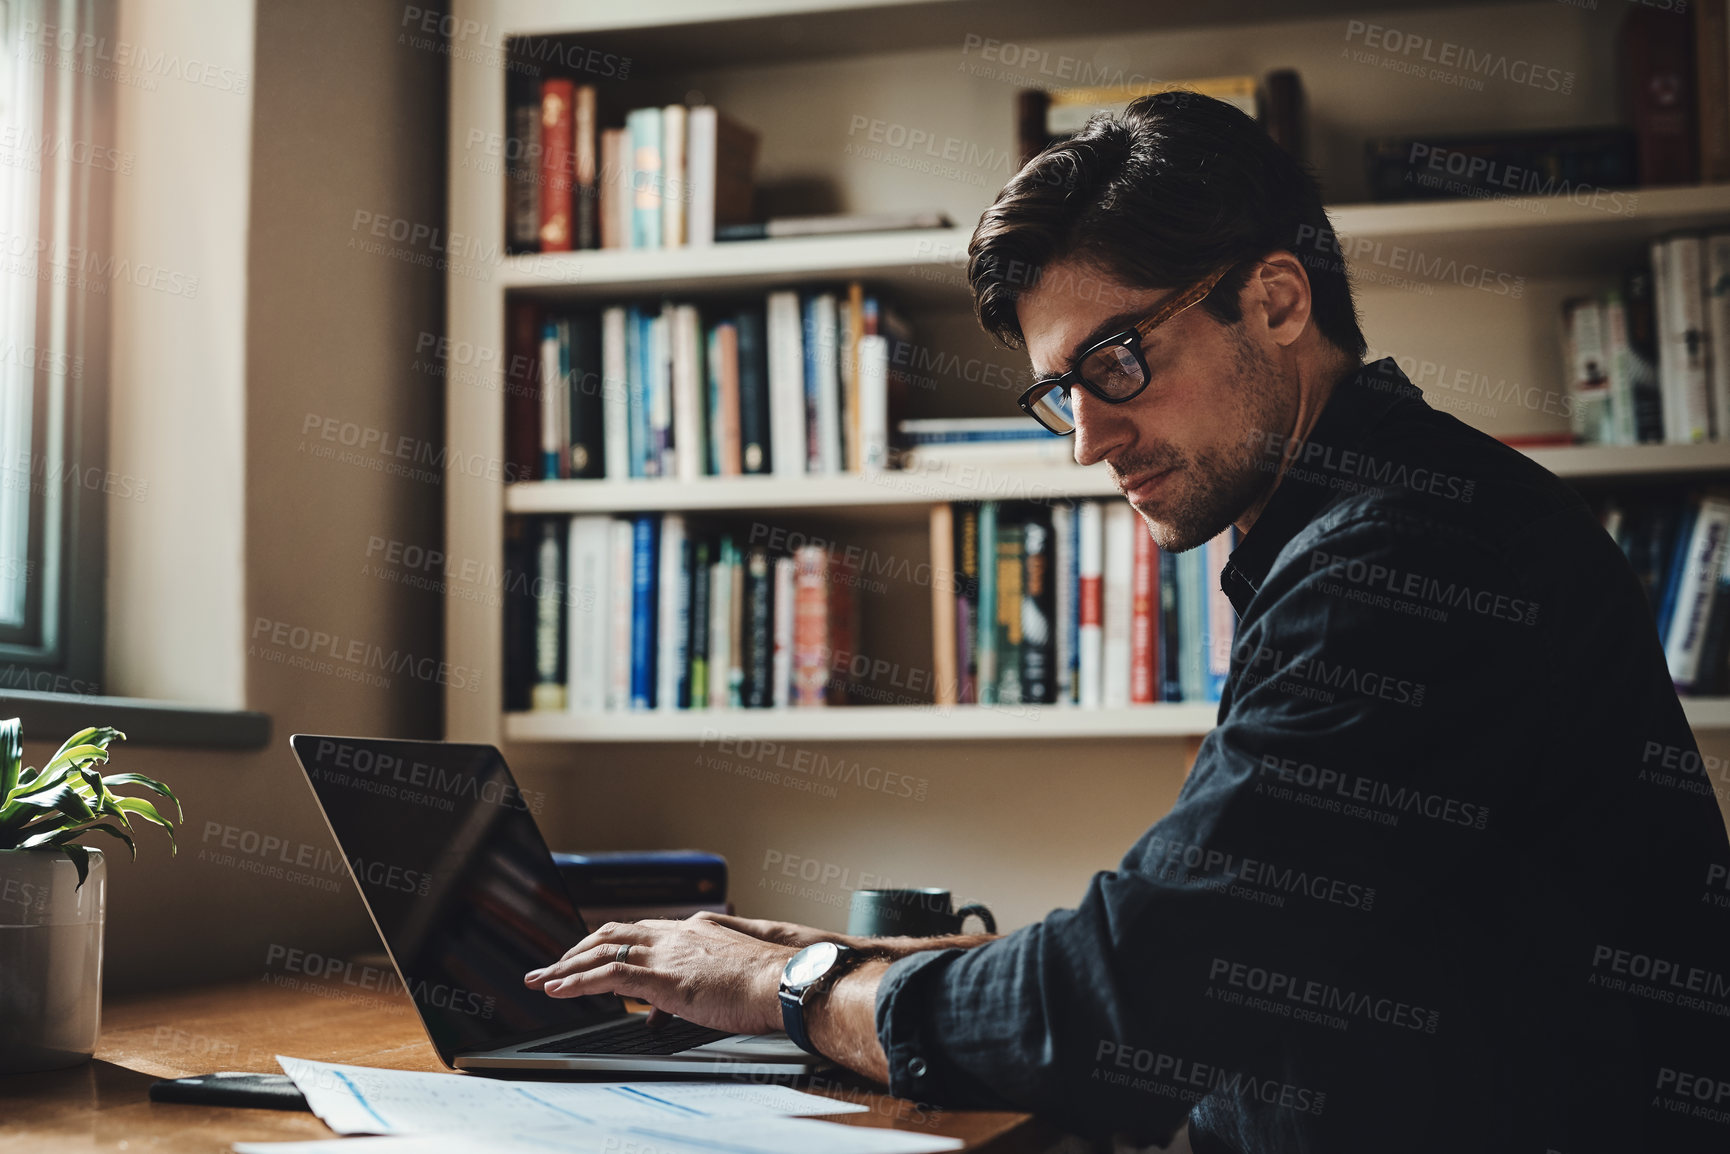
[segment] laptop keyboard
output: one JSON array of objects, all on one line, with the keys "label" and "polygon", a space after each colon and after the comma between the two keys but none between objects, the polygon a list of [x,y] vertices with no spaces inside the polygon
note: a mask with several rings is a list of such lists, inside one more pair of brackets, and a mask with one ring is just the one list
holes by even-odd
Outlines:
[{"label": "laptop keyboard", "polygon": [[730,1032],[702,1027],[678,1019],[651,1031],[642,1019],[634,1019],[609,1028],[564,1037],[523,1049],[522,1053],[555,1053],[622,1055],[665,1055],[678,1053],[734,1035]]}]

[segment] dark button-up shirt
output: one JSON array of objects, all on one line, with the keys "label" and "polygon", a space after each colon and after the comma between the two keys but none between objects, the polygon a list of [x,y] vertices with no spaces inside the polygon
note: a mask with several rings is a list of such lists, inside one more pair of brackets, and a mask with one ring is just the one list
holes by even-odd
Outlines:
[{"label": "dark button-up shirt", "polygon": [[875,1011],[895,1093],[933,1103],[1030,1110],[1076,1132],[1162,1142],[1187,1120],[1196,1150],[1730,1150],[1730,850],[1715,797],[1730,781],[1723,765],[1702,761],[1669,678],[1646,598],[1625,559],[1577,495],[1530,459],[1430,407],[1389,360],[1340,381],[1304,443],[1261,432],[1247,448],[1283,479],[1222,575],[1240,621],[1217,725],[1206,737],[1175,806],[1070,908],[977,949],[921,952],[893,964],[881,985]]}]

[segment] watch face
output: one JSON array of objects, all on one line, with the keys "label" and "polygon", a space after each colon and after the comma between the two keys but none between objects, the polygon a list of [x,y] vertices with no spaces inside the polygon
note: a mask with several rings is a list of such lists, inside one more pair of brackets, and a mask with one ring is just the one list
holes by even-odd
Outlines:
[{"label": "watch face", "polygon": [[834,943],[822,942],[803,949],[788,962],[783,972],[783,984],[794,989],[804,987],[824,975],[837,961],[840,951]]}]

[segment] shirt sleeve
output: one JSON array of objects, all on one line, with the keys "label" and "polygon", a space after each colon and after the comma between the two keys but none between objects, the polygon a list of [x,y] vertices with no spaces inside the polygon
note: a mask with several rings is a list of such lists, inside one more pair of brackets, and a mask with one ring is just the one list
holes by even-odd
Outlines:
[{"label": "shirt sleeve", "polygon": [[1164,1142],[1192,1110],[1267,1133],[1326,1130],[1338,1119],[1410,1118],[1430,1113],[1450,1060],[1484,1038],[1492,1010],[1466,977],[1473,919],[1495,907],[1500,853],[1497,824],[1530,735],[1486,739],[1474,721],[1536,706],[1518,701],[1540,683],[1541,615],[1500,558],[1425,518],[1376,508],[1312,525],[1288,545],[1246,610],[1235,644],[1221,723],[1206,736],[1174,810],[1150,829],[1113,871],[1096,874],[1079,904],[980,948],[919,953],[894,963],[879,986],[875,1019],[895,1094],[942,1105],[1028,1110],[1076,1132]]}]

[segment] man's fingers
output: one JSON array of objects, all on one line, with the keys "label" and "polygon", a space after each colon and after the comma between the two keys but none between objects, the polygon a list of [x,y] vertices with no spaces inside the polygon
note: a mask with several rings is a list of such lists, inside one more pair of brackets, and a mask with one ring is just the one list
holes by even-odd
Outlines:
[{"label": "man's fingers", "polygon": [[548,983],[544,989],[547,994],[559,999],[590,994],[611,993],[647,999],[653,985],[648,969],[631,964],[622,964],[615,961]]},{"label": "man's fingers", "polygon": [[616,952],[622,944],[638,948],[652,939],[653,933],[639,923],[608,923],[573,946],[551,965],[532,971],[525,975],[525,984],[536,988],[559,974],[563,967],[568,973],[568,965],[587,954],[609,950]]},{"label": "man's fingers", "polygon": [[[537,977],[528,981],[529,986],[548,987],[553,983],[577,974],[594,971],[610,964],[618,964],[620,951],[625,944],[606,943],[597,947],[570,954],[553,965],[537,972]],[[632,968],[645,966],[648,960],[648,948],[645,944],[630,945],[626,963]]]}]

